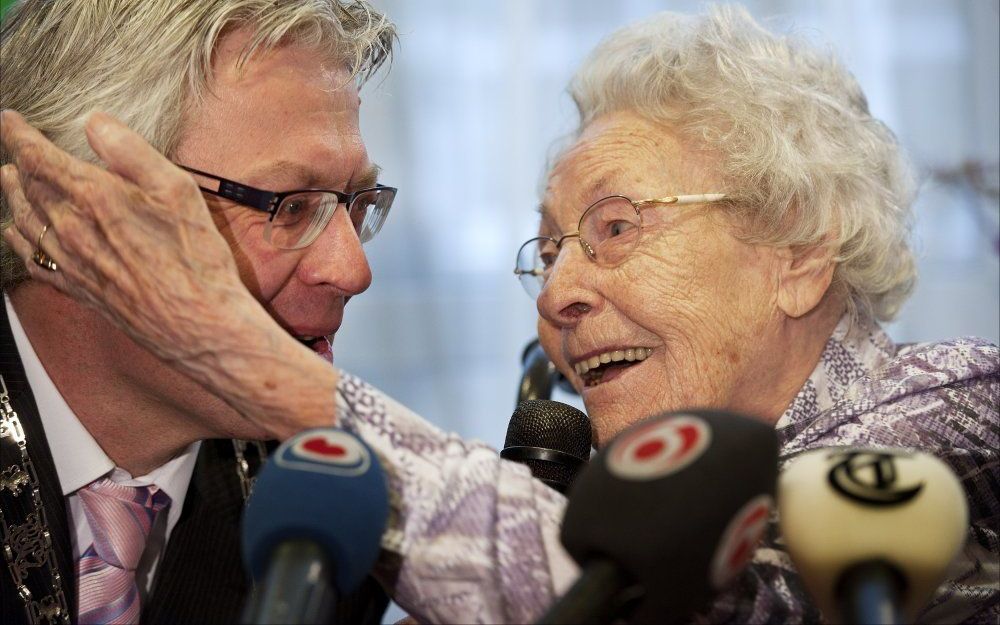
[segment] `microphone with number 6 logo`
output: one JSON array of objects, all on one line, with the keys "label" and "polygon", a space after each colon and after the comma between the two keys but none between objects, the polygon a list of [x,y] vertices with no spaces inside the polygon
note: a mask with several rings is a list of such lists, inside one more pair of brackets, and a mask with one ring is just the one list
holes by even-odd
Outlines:
[{"label": "microphone with number 6 logo", "polygon": [[859,623],[911,623],[943,578],[946,568],[964,543],[969,522],[965,494],[956,476],[942,461],[928,454],[900,449],[829,448],[806,452],[790,463],[779,478],[780,524],[789,552],[811,594],[828,620]]},{"label": "microphone with number 6 logo", "polygon": [[328,623],[338,598],[357,589],[376,561],[388,513],[388,493],[383,471],[375,455],[363,441],[353,434],[336,428],[318,428],[299,433],[278,447],[260,473],[244,514],[242,536],[244,560],[258,587],[244,614],[245,623]]},{"label": "microphone with number 6 logo", "polygon": [[662,623],[683,620],[731,581],[749,561],[770,517],[777,474],[777,442],[774,429],[761,422],[721,411],[693,410],[656,416],[628,428],[597,454],[571,487],[561,534],[562,544],[582,568],[580,579],[545,614],[540,623],[607,623],[622,617],[634,623]]}]

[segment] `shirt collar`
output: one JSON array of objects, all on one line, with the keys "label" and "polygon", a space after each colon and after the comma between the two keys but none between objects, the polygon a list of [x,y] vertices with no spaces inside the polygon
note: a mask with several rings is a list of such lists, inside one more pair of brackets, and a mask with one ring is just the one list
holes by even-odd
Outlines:
[{"label": "shirt collar", "polygon": [[789,432],[794,431],[796,425],[812,420],[815,416],[831,408],[844,397],[849,388],[856,380],[877,370],[888,362],[896,352],[896,345],[876,321],[852,320],[850,315],[845,313],[829,338],[818,363],[808,379],[776,424],[776,429],[780,431],[789,428]]},{"label": "shirt collar", "polygon": [[146,486],[154,484],[170,498],[171,504],[168,510],[167,526],[172,528],[179,519],[190,483],[200,447],[200,441],[196,441],[187,447],[184,452],[143,476],[134,478],[125,470],[116,466],[108,477],[112,482],[126,486]]},{"label": "shirt collar", "polygon": [[134,478],[126,471],[116,466],[70,408],[41,363],[28,338],[6,293],[4,300],[16,346],[35,399],[39,415],[52,456],[63,494],[68,495],[108,473],[113,481],[124,485],[137,486],[155,484],[171,498],[170,516],[179,516],[192,475],[200,442],[193,443],[182,453],[144,476]]}]

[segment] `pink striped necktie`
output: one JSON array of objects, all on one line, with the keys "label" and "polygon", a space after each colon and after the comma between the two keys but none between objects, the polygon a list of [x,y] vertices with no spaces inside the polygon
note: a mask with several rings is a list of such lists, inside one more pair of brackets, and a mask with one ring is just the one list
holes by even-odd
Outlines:
[{"label": "pink striped necktie", "polygon": [[138,623],[140,614],[140,597],[136,581],[136,568],[145,549],[149,534],[158,513],[169,505],[170,498],[155,486],[137,487],[119,485],[106,478],[100,478],[78,491],[83,510],[94,537],[93,544],[82,553],[77,566],[79,590],[79,621],[80,625]]}]

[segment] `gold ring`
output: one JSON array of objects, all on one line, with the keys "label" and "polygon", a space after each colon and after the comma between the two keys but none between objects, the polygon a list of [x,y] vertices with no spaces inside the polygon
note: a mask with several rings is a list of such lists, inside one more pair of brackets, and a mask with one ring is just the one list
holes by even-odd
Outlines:
[{"label": "gold ring", "polygon": [[37,240],[36,248],[32,256],[32,260],[39,266],[49,271],[58,271],[58,265],[50,256],[41,249],[42,239],[47,232],[49,225],[44,225]]}]

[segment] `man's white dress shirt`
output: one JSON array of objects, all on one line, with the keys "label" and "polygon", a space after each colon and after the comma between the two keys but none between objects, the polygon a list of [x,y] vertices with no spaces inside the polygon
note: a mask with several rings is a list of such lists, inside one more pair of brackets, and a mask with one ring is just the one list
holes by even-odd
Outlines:
[{"label": "man's white dress shirt", "polygon": [[155,572],[168,539],[181,514],[197,457],[200,442],[193,443],[180,454],[144,476],[134,478],[128,471],[116,466],[70,408],[38,358],[6,294],[4,301],[19,354],[36,403],[63,493],[66,498],[70,525],[74,528],[71,538],[74,566],[79,557],[93,542],[93,534],[85,515],[77,491],[97,479],[107,475],[113,483],[128,486],[146,486],[154,484],[168,495],[171,501],[167,514],[159,515],[149,537],[146,549],[137,568],[137,584],[143,597],[151,590]]}]

